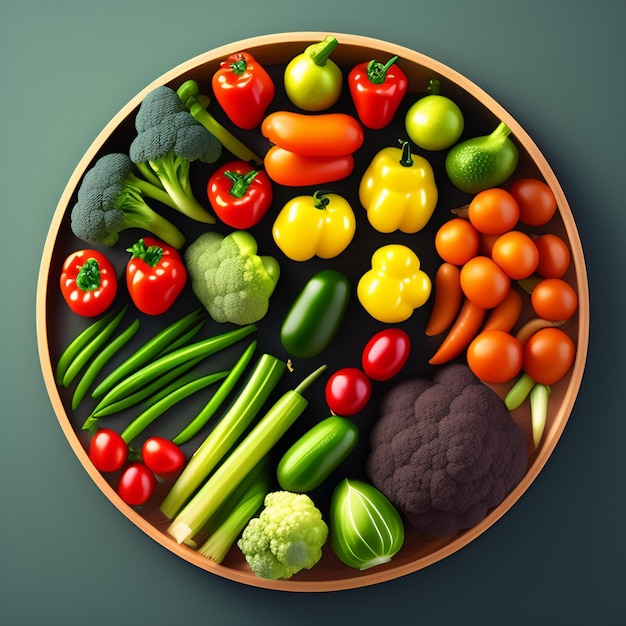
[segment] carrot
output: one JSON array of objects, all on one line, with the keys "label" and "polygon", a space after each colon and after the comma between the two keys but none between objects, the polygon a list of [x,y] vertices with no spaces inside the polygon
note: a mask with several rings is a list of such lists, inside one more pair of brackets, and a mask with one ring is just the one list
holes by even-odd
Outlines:
[{"label": "carrot", "polygon": [[458,267],[448,262],[444,262],[439,267],[435,275],[434,288],[434,302],[430,317],[425,331],[426,335],[431,336],[437,335],[443,332],[454,322],[455,318],[459,311],[463,297],[460,282],[460,271]]},{"label": "carrot", "polygon": [[265,171],[272,180],[278,184],[286,186],[305,186],[322,184],[339,180],[345,178],[351,174],[354,168],[354,159],[352,155],[346,155],[338,157],[318,157],[302,155],[274,146],[266,153],[264,161]]},{"label": "carrot", "polygon": [[428,362],[433,365],[439,365],[447,362],[453,359],[462,353],[467,347],[479,331],[486,315],[486,310],[465,298],[460,311],[453,325],[436,352]]},{"label": "carrot", "polygon": [[525,323],[516,333],[516,338],[522,346],[528,341],[528,339],[538,331],[544,328],[553,327],[558,327],[563,325],[565,321],[552,321],[541,318],[532,318]]},{"label": "carrot", "polygon": [[501,303],[491,310],[482,331],[489,330],[500,330],[508,333],[515,325],[518,320],[522,310],[523,304],[523,299],[520,293],[515,289],[511,289],[505,298]]},{"label": "carrot", "polygon": [[364,138],[364,132],[359,122],[353,117],[344,113],[331,113],[311,115],[287,111],[276,111],[268,115],[264,120],[261,127],[262,134],[272,143],[280,147],[295,153],[307,156],[337,157],[353,153],[362,146]]}]

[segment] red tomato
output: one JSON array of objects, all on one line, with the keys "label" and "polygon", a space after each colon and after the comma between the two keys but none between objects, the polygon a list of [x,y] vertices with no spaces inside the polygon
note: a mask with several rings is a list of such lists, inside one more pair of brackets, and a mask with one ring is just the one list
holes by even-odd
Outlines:
[{"label": "red tomato", "polygon": [[515,226],[519,218],[520,211],[516,200],[509,192],[500,188],[490,188],[475,195],[468,207],[468,217],[473,226],[482,234],[501,234],[510,230]]},{"label": "red tomato", "polygon": [[523,370],[537,383],[545,385],[552,385],[559,381],[569,370],[574,360],[576,348],[572,340],[561,328],[549,327],[540,330],[533,334],[526,342],[523,349]]},{"label": "red tomato", "polygon": [[526,178],[515,181],[509,190],[510,194],[515,198],[520,210],[519,220],[524,224],[532,226],[537,226],[545,224],[550,220],[556,211],[557,207],[556,199],[550,187],[544,182],[540,180],[531,178]]},{"label": "red tomato", "polygon": [[166,476],[176,472],[182,468],[186,461],[185,455],[178,445],[167,439],[155,436],[147,439],[142,446],[141,455],[143,461],[148,468],[157,475],[162,476]]},{"label": "red tomato", "polygon": [[478,306],[484,309],[491,309],[498,305],[506,296],[510,289],[510,280],[506,273],[490,258],[482,256],[476,256],[465,264],[461,269],[460,278],[462,290],[468,299]]},{"label": "red tomato", "polygon": [[504,383],[513,379],[520,371],[522,367],[523,352],[522,347],[518,340],[508,333],[500,330],[489,330],[481,332],[468,346],[466,357],[468,365],[477,377],[488,383]]},{"label": "red tomato", "polygon": [[561,278],[565,273],[570,265],[571,257],[570,251],[565,241],[557,235],[551,233],[547,233],[537,237],[534,242],[539,254],[538,264],[536,270],[539,275],[546,278]]},{"label": "red tomato", "polygon": [[123,501],[130,505],[136,506],[144,504],[151,496],[154,490],[156,483],[156,479],[154,475],[147,466],[137,460],[128,466],[123,472],[117,487],[117,491]]},{"label": "red tomato", "polygon": [[136,307],[141,311],[149,315],[158,315],[168,310],[173,304],[185,286],[187,279],[186,269],[178,251],[174,248],[152,237],[145,237],[128,249],[132,256],[127,265],[126,272],[126,278],[129,293]]},{"label": "red tomato", "polygon": [[60,280],[60,286],[63,297],[72,311],[86,317],[94,317],[104,312],[112,303],[117,293],[118,281],[114,266],[104,255],[95,250],[88,249],[74,252],[67,257],[63,265]]},{"label": "red tomato", "polygon": [[381,381],[389,380],[398,374],[405,365],[410,353],[410,338],[406,332],[398,328],[389,328],[376,333],[367,343],[362,354],[362,366],[365,373],[370,379]]},{"label": "red tomato", "polygon": [[335,414],[343,417],[354,415],[363,409],[366,405],[371,395],[371,384],[368,378],[362,370],[348,367],[336,371],[329,379],[326,386],[325,395],[327,403],[331,411]]},{"label": "red tomato", "polygon": [[574,313],[578,306],[578,298],[576,292],[570,284],[564,280],[559,278],[547,278],[542,280],[533,288],[531,296],[531,303],[534,310],[538,316],[551,321],[564,321],[569,319]]},{"label": "red tomato", "polygon": [[479,234],[472,224],[467,220],[462,218],[453,218],[442,225],[438,230],[435,237],[435,247],[438,254],[445,261],[457,265],[462,265],[478,254],[480,241]]},{"label": "red tomato", "polygon": [[128,456],[128,448],[126,443],[119,433],[107,428],[101,428],[96,432],[91,440],[88,453],[90,459],[96,468],[102,472],[114,472],[120,469],[126,461]]},{"label": "red tomato", "polygon": [[491,252],[492,259],[500,266],[510,278],[514,280],[518,280],[529,277],[536,269],[539,259],[539,254],[534,242],[528,235],[517,230],[511,230],[499,236],[493,244]]},{"label": "red tomato", "polygon": [[272,202],[273,192],[270,180],[267,174],[263,171],[258,170],[244,161],[230,161],[219,168],[210,176],[207,186],[207,193],[209,201],[219,219],[231,227],[246,230],[257,224],[268,210]]}]

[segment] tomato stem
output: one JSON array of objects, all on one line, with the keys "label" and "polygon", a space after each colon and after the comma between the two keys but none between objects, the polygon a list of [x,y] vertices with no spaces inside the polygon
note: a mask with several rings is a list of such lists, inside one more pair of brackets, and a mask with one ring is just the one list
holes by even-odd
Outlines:
[{"label": "tomato stem", "polygon": [[230,68],[235,75],[241,75],[245,72],[247,68],[247,64],[245,59],[242,54],[237,60],[230,64]]},{"label": "tomato stem", "polygon": [[100,268],[96,259],[91,256],[80,269],[76,277],[76,286],[82,291],[92,291],[100,287]]},{"label": "tomato stem", "polygon": [[439,95],[440,91],[440,83],[438,79],[430,79],[428,84],[427,91],[429,95]]},{"label": "tomato stem", "polygon": [[161,259],[164,251],[162,247],[154,245],[150,246],[146,246],[144,240],[142,238],[125,251],[132,253],[132,258],[138,258],[145,262],[148,265],[153,268],[157,266]]},{"label": "tomato stem", "polygon": [[228,170],[224,172],[224,176],[228,178],[233,183],[229,191],[231,195],[237,198],[240,198],[244,196],[248,190],[252,182],[259,172],[258,170],[252,170],[246,174],[242,175],[236,172]]}]

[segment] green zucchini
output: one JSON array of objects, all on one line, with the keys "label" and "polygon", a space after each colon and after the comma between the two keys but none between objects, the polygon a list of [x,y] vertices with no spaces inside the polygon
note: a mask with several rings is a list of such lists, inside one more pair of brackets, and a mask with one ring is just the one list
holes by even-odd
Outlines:
[{"label": "green zucchini", "polygon": [[282,489],[298,493],[302,493],[310,491],[321,485],[350,453],[357,444],[359,433],[357,426],[351,421],[345,418],[333,415],[316,424],[291,446],[282,457],[277,467],[277,479]]},{"label": "green zucchini", "polygon": [[351,285],[346,276],[340,272],[332,269],[325,269],[311,277],[293,303],[282,324],[280,335],[283,346],[291,356],[302,358],[317,356],[328,346],[335,336],[346,313],[351,293]]}]

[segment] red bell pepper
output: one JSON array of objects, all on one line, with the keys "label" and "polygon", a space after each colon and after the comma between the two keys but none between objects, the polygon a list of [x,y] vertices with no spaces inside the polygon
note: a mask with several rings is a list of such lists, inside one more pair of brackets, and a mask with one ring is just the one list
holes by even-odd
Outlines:
[{"label": "red bell pepper", "polygon": [[275,88],[273,81],[265,69],[247,52],[239,52],[230,56],[224,61],[220,63],[220,67],[214,74],[212,78],[212,86],[216,99],[230,120],[237,126],[243,129],[252,129],[260,124],[267,108],[274,98]]},{"label": "red bell pepper", "polygon": [[218,218],[226,224],[235,228],[243,230],[250,228],[259,222],[271,205],[273,192],[269,176],[263,171],[257,170],[251,165],[243,161],[232,161],[218,168],[210,177],[207,186],[208,199]]},{"label": "red bell pepper", "polygon": [[86,317],[94,317],[104,312],[112,303],[117,293],[118,283],[116,272],[111,262],[102,254],[95,250],[88,249],[74,252],[68,256],[63,265],[60,280],[60,286],[63,297],[72,311]]},{"label": "red bell pepper", "polygon": [[156,315],[163,313],[171,307],[183,289],[187,281],[187,273],[183,262],[176,249],[156,239],[149,237],[145,237],[126,250],[132,254],[126,268],[126,277],[129,294],[136,307],[145,314]]},{"label": "red bell pepper", "polygon": [[384,65],[374,60],[359,64],[352,69],[348,77],[348,86],[359,118],[364,125],[371,129],[380,129],[388,125],[393,118],[408,88],[408,79],[401,69],[395,64],[398,56],[394,56]]}]

